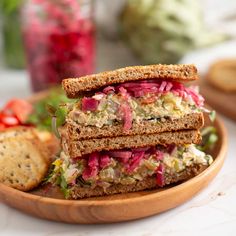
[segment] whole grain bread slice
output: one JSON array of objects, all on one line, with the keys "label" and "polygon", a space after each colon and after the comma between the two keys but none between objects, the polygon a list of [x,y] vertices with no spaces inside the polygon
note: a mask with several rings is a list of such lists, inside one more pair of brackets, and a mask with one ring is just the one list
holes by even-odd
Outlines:
[{"label": "whole grain bread slice", "polygon": [[70,78],[62,80],[62,86],[66,93],[69,98],[76,98],[91,90],[96,90],[102,87],[110,85],[122,83],[130,81],[136,81],[145,79],[161,79],[175,81],[180,81],[185,82],[194,80],[198,79],[197,70],[195,66],[191,64],[173,65],[166,65],[156,64],[158,65],[136,66],[127,67],[111,71],[101,72],[103,73],[94,74],[78,78]]},{"label": "whole grain bread slice", "polygon": [[[100,196],[116,194],[121,193],[135,192],[143,190],[157,189],[158,187],[156,182],[156,178],[154,175],[153,177],[149,177],[141,181],[137,181],[133,184],[127,185],[118,184],[112,185],[106,189],[105,190],[101,187],[96,187],[92,189],[91,187],[86,187],[74,186],[71,190],[70,198],[73,199],[78,199],[92,197],[96,197]],[[199,164],[199,165],[195,164],[195,165],[187,167],[185,170],[179,173],[167,172],[165,172],[165,176],[164,178],[165,186],[171,184],[172,184],[190,179],[204,171],[207,167],[207,166]]]},{"label": "whole grain bread slice", "polygon": [[168,132],[164,132],[156,134],[147,134],[128,136],[124,136],[114,137],[95,139],[91,139],[75,141],[71,140],[66,136],[62,136],[62,146],[64,151],[69,154],[70,157],[73,158],[79,157],[83,155],[89,154],[93,152],[107,150],[117,150],[127,148],[136,148],[148,146],[154,146],[158,144],[166,145],[174,143],[174,144],[179,145],[195,143],[199,143],[201,140],[201,136],[199,130],[182,130],[184,131]]},{"label": "whole grain bread slice", "polygon": [[204,124],[204,118],[202,113],[190,113],[192,114],[187,114],[180,118],[171,119],[169,118],[162,118],[161,121],[144,121],[139,123],[133,123],[131,129],[127,131],[124,131],[123,124],[110,125],[106,125],[100,128],[93,126],[82,126],[71,120],[67,120],[66,124],[61,132],[66,132],[70,140],[81,140],[95,138],[114,137],[127,135],[127,136],[140,134],[151,134],[171,131],[186,130],[196,130],[201,128]]}]

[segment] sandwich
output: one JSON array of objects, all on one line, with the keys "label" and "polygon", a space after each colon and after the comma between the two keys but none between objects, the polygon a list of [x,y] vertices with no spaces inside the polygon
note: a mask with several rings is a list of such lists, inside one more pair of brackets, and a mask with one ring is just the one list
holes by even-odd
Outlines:
[{"label": "sandwich", "polygon": [[188,179],[200,173],[212,163],[212,158],[199,150],[193,145],[201,142],[201,136],[199,130],[204,124],[203,112],[204,108],[204,99],[199,93],[196,87],[187,87],[183,84],[198,79],[197,70],[194,65],[151,65],[129,67],[78,78],[71,78],[63,80],[62,85],[68,97],[76,99],[73,103],[65,104],[67,111],[65,125],[60,129],[62,149],[60,156],[53,164],[53,168],[48,181],[60,186],[67,198],[78,199],[80,198],[138,191],[160,187]]},{"label": "sandwich", "polygon": [[[135,144],[139,140],[144,143],[150,139],[153,142],[159,138],[159,133],[182,130],[185,130],[186,134],[175,134],[185,136],[192,143],[198,134],[186,130],[197,130],[203,126],[203,117],[202,110],[204,99],[194,87],[187,88],[182,83],[198,79],[196,66],[190,65],[154,65],[150,66],[145,66],[129,67],[117,70],[79,78],[67,79],[63,80],[63,87],[66,93],[69,98],[78,98],[77,102],[69,107],[65,125],[64,140],[68,139],[70,154],[75,157],[79,155],[86,154],[89,150],[86,146],[93,144],[97,150],[107,144],[108,136],[111,143],[116,143],[116,148],[127,147],[127,139],[132,139],[136,136]],[[184,137],[178,138],[184,140]]]}]

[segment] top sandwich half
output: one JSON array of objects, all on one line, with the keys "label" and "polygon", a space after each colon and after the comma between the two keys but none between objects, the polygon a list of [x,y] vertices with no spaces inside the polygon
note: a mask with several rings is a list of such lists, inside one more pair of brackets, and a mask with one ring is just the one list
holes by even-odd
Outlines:
[{"label": "top sandwich half", "polygon": [[142,80],[154,80],[158,81],[165,80],[181,82],[186,82],[196,80],[198,79],[197,69],[194,65],[190,64],[174,65],[168,65],[156,64],[158,65],[138,66],[132,66],[119,69],[86,76],[78,78],[72,78],[64,79],[62,83],[63,88],[69,98],[77,98],[93,90],[98,90],[106,86],[125,83],[126,82],[134,82]]},{"label": "top sandwich half", "polygon": [[196,130],[202,127],[204,121],[202,111],[204,100],[195,87],[185,87],[183,82],[192,81],[198,79],[197,70],[194,65],[151,65],[147,66],[135,66],[78,78],[65,79],[62,84],[67,96],[71,98],[77,98],[76,102],[68,106],[68,113],[66,119],[65,129],[69,140],[76,140],[122,136],[137,135],[184,130]]}]

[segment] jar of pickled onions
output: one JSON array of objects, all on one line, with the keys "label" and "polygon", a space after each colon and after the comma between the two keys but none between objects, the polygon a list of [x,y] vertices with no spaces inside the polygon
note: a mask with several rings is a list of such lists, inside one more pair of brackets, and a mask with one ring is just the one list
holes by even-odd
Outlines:
[{"label": "jar of pickled onions", "polygon": [[95,47],[95,26],[93,20],[93,0],[28,0],[25,5],[22,12],[22,25],[24,45],[26,53],[28,68],[30,75],[32,87],[34,91],[43,90],[59,83],[65,78],[82,76],[84,75],[94,73]]}]

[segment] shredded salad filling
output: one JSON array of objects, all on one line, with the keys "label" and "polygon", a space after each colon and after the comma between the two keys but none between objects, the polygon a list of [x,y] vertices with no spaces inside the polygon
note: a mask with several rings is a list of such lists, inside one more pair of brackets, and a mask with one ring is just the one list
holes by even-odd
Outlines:
[{"label": "shredded salad filling", "polygon": [[102,187],[105,189],[113,184],[118,184],[127,185],[135,183],[137,181],[141,181],[146,178],[155,175],[157,186],[163,186],[165,183],[165,173],[170,173],[181,174],[186,168],[195,164],[210,165],[213,161],[212,157],[197,149],[194,144],[179,147],[174,145],[150,147],[112,151],[97,152],[80,158],[71,159],[62,151],[60,158],[56,159],[53,164],[53,169],[49,178],[48,182],[58,185],[67,190],[76,185],[81,187],[88,186],[92,188],[98,186]]},{"label": "shredded salad filling", "polygon": [[141,81],[124,83],[116,86],[109,86],[104,88],[102,92],[98,92],[90,97],[84,97],[78,100],[70,110],[67,119],[68,121],[72,121],[85,126],[95,126],[100,128],[106,125],[123,124],[124,130],[129,130],[132,126],[132,122],[139,123],[146,120],[157,122],[163,118],[179,118],[184,115],[195,112],[200,112],[204,104],[204,99],[198,92],[198,87],[192,87],[186,88],[183,84],[176,82],[149,80],[145,80]]}]

